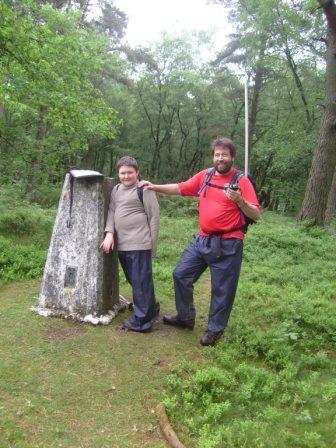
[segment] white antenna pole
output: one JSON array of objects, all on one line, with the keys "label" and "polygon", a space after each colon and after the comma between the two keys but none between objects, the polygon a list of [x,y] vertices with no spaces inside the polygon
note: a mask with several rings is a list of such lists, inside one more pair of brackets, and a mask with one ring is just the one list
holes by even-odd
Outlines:
[{"label": "white antenna pole", "polygon": [[248,113],[248,78],[246,74],[245,81],[245,176],[249,175],[248,174],[248,154],[249,136],[249,132]]}]

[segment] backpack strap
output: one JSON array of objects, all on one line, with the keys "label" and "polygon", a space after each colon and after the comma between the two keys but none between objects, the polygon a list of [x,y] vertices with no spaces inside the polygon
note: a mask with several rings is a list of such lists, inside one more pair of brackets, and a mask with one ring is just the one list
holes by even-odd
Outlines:
[{"label": "backpack strap", "polygon": [[240,170],[237,170],[237,171],[233,177],[230,183],[229,188],[233,190],[237,190],[240,179],[244,176],[244,172]]},{"label": "backpack strap", "polygon": [[137,187],[137,194],[139,199],[142,204],[144,204],[143,196],[144,192],[144,187]]},{"label": "backpack strap", "polygon": [[[238,190],[238,185],[240,180],[245,174],[242,170],[238,170],[234,176],[230,184],[230,188],[234,190]],[[255,222],[241,211],[241,213],[243,217],[245,222],[241,229],[244,233],[246,233],[250,224],[255,224]],[[250,181],[251,182],[254,189],[256,192],[256,188],[253,180],[251,176],[248,173],[247,177]]]},{"label": "backpack strap", "polygon": [[[137,194],[139,199],[142,204],[144,204],[143,195],[144,191],[144,187],[137,187]],[[118,191],[119,187],[120,187],[121,183],[118,183],[115,187],[116,191]]]},{"label": "backpack strap", "polygon": [[[210,183],[211,178],[215,171],[215,167],[209,168],[208,167],[207,172],[204,181],[201,188],[198,193],[198,196],[200,196],[204,190],[203,196],[205,197],[206,195],[206,187],[209,187],[208,186],[220,189],[223,189],[223,187],[213,184]],[[244,172],[240,170],[237,170],[237,171],[234,175],[229,185],[230,190],[231,189],[236,190],[238,189],[238,184],[242,176],[244,176]]]},{"label": "backpack strap", "polygon": [[213,167],[209,168],[208,167],[207,171],[204,181],[200,189],[197,194],[199,196],[201,195],[204,190],[203,196],[205,197],[206,195],[206,187],[209,185],[210,181],[211,178],[215,171],[215,168]]},{"label": "backpack strap", "polygon": [[[142,204],[144,204],[144,198],[143,200],[144,191],[144,187],[137,187],[137,194],[139,199]],[[138,178],[138,182],[139,181],[143,180],[143,178],[139,173],[137,177]]]}]

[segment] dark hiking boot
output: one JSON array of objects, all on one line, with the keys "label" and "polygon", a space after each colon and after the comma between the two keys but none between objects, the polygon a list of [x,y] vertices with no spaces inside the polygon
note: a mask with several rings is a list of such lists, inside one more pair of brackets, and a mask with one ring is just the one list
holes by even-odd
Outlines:
[{"label": "dark hiking boot", "polygon": [[147,333],[151,331],[151,328],[144,330],[137,328],[133,327],[127,319],[123,322],[121,329],[125,331],[131,331],[141,333]]},{"label": "dark hiking boot", "polygon": [[210,331],[206,331],[203,337],[200,341],[200,344],[204,346],[214,346],[219,338],[222,336],[223,332],[221,332],[215,333]]},{"label": "dark hiking boot", "polygon": [[170,325],[188,329],[193,330],[193,329],[195,325],[195,321],[194,319],[184,320],[180,320],[178,316],[176,315],[174,316],[163,316],[163,323],[167,325]]}]

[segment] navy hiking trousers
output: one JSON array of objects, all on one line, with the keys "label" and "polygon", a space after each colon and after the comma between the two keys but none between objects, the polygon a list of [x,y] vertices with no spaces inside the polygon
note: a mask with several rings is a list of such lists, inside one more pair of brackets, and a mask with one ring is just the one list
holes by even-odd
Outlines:
[{"label": "navy hiking trousers", "polygon": [[237,288],[239,277],[242,258],[243,246],[243,241],[235,238],[226,239],[215,236],[203,237],[197,234],[190,244],[181,256],[180,260],[173,273],[175,294],[175,299],[178,316],[181,320],[195,319],[195,310],[193,298],[193,285],[198,279],[208,266],[211,274],[211,302],[209,311],[208,326],[208,331],[216,333],[221,332],[226,328],[227,324],[233,304]]},{"label": "navy hiking trousers", "polygon": [[152,275],[152,263],[151,250],[133,250],[129,251],[118,251],[118,257],[126,278],[132,287],[134,308],[134,314],[127,319],[129,323],[135,330],[142,331],[150,330],[156,318],[157,308]]}]

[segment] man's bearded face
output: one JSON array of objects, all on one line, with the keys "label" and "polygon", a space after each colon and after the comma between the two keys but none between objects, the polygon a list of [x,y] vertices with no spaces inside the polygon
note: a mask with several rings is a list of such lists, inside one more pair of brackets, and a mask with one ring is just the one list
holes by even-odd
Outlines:
[{"label": "man's bearded face", "polygon": [[218,174],[224,174],[228,173],[231,169],[234,159],[231,155],[230,150],[226,148],[218,147],[214,147],[213,162],[216,170]]}]

